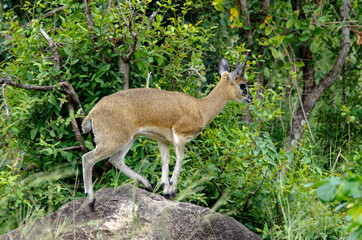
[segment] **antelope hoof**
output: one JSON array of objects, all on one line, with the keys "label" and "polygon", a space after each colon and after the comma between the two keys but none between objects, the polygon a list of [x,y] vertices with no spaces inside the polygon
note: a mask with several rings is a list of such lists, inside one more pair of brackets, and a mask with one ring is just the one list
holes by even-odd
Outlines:
[{"label": "antelope hoof", "polygon": [[169,193],[168,195],[169,197],[168,198],[169,200],[173,200],[175,196],[175,193]]},{"label": "antelope hoof", "polygon": [[89,208],[93,213],[95,210],[95,206],[94,208],[95,204],[95,199],[92,200],[92,201],[88,203],[89,207]]},{"label": "antelope hoof", "polygon": [[153,188],[150,184],[150,186],[144,186],[144,189],[149,192],[153,192]]}]

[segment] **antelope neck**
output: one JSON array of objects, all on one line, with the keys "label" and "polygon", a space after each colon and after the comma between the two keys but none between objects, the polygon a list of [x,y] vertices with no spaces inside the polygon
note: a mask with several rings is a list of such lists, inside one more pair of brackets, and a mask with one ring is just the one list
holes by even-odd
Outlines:
[{"label": "antelope neck", "polygon": [[203,115],[206,122],[206,124],[205,125],[211,122],[222,110],[226,104],[228,100],[228,97],[226,92],[225,85],[227,84],[226,80],[222,79],[221,80],[217,85],[205,98],[201,99],[200,100],[200,111],[201,109]]}]

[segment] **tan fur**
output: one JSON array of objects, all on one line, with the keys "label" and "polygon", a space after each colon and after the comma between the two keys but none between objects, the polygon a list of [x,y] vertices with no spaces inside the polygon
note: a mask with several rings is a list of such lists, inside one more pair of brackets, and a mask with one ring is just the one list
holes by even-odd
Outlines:
[{"label": "tan fur", "polygon": [[[89,204],[92,210],[94,206],[94,200],[91,176],[91,169],[96,162],[109,157],[111,163],[128,176],[136,180],[140,180],[148,190],[152,190],[150,183],[142,176],[126,166],[124,162],[124,157],[137,136],[144,136],[158,140],[162,159],[162,183],[164,187],[164,195],[171,198],[175,195],[183,157],[184,144],[196,137],[204,128],[209,123],[217,116],[229,100],[234,100],[239,102],[252,99],[250,93],[244,94],[239,86],[242,82],[242,78],[231,79],[229,72],[224,72],[219,83],[208,96],[202,99],[198,99],[182,93],[166,91],[157,89],[132,89],[115,93],[104,98],[96,104],[85,119],[82,125],[84,133],[92,129],[95,138],[96,148],[83,156],[83,170],[86,193],[90,194]],[[177,159],[174,173],[169,183],[168,179],[169,151],[170,144],[174,144]]]}]

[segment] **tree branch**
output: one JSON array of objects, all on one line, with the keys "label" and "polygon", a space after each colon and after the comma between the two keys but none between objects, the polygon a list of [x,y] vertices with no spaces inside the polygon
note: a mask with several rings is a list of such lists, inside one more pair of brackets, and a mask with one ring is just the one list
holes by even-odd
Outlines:
[{"label": "tree branch", "polygon": [[304,121],[305,120],[313,142],[315,143],[315,138],[314,140],[313,134],[310,127],[308,120],[308,118],[305,112],[302,99],[300,93],[299,94],[299,89],[296,83],[296,81],[294,81],[294,85],[296,86],[297,93],[300,103],[300,107],[302,111],[304,117]]},{"label": "tree branch", "polygon": [[233,151],[233,149],[231,149],[228,154],[225,158],[225,160],[224,165],[220,172],[220,175],[223,173],[226,167],[229,160],[229,158]]},{"label": "tree branch", "polygon": [[[240,0],[240,5],[241,3],[242,9],[244,10],[246,17],[245,15],[246,19],[246,25],[250,26],[251,22],[250,24],[250,16],[247,4],[247,0]],[[251,30],[246,30],[246,36],[248,40],[249,44],[249,46],[250,48],[253,44],[253,38],[252,34],[253,35]]]},{"label": "tree branch", "polygon": [[159,9],[158,9],[154,12],[153,12],[149,18],[149,22],[147,28],[148,31],[151,31],[151,29],[153,22],[154,17],[156,16],[159,11]]},{"label": "tree branch", "polygon": [[123,61],[125,62],[129,62],[130,59],[133,55],[136,49],[136,45],[138,41],[138,33],[133,31],[133,24],[135,12],[132,9],[131,1],[129,1],[129,18],[127,22],[127,19],[126,19],[121,6],[119,0],[117,0],[118,2],[118,7],[121,13],[121,15],[128,29],[128,32],[131,34],[133,43],[134,44],[130,45],[127,51],[130,51],[124,56],[123,57]]},{"label": "tree branch", "polygon": [[[309,80],[304,82],[303,90],[303,94],[304,94],[303,99],[308,95],[304,93],[311,90],[308,90],[313,86],[315,82],[314,75],[314,70],[313,66],[308,66],[307,65],[309,64],[305,64],[305,68],[307,66],[308,67],[306,70],[303,66],[303,73],[306,73],[305,77]],[[296,83],[296,79],[293,83],[296,88],[296,89],[300,104],[300,108],[303,114],[304,120],[305,120],[313,142],[315,142],[315,140],[308,121],[308,118],[304,109],[303,102],[302,98],[300,94],[298,84]],[[297,68],[295,64],[296,60],[294,52],[291,46],[289,45],[291,52],[291,57],[288,53],[287,55],[289,60],[292,65],[293,72],[297,72]],[[309,46],[308,45],[308,49],[302,51],[310,52]],[[286,48],[285,49],[286,54],[288,52]],[[292,117],[291,123],[293,122],[293,118]],[[310,67],[312,68],[311,70]],[[292,123],[291,126],[292,128]]]},{"label": "tree branch", "polygon": [[126,24],[126,25],[129,29],[129,24],[125,17],[121,6],[119,0],[117,0],[118,4],[118,7],[121,13],[121,15],[123,19]]},{"label": "tree branch", "polygon": [[221,196],[223,195],[223,191],[221,189],[213,179],[212,182],[214,184],[218,191]]},{"label": "tree branch", "polygon": [[[1,77],[0,80],[0,84],[9,85],[13,86],[17,88],[25,89],[30,90],[47,91],[51,91],[56,89],[57,88],[63,88],[64,92],[66,93],[68,97],[68,101],[66,105],[68,112],[73,111],[74,113],[74,108],[71,102],[75,103],[76,107],[76,109],[80,109],[81,116],[85,116],[83,109],[77,96],[72,85],[67,82],[59,82],[58,84],[49,86],[40,86],[24,84],[20,82],[18,82],[18,83],[11,79],[7,77]],[[81,137],[78,125],[75,119],[72,119],[71,123],[73,132],[77,141],[79,142],[80,150],[81,148],[82,152],[86,152],[86,149],[83,141]],[[83,117],[79,117],[79,121],[83,121]],[[1,75],[5,75],[7,74],[0,73]],[[3,90],[4,92],[4,88],[3,86]]]},{"label": "tree branch", "polygon": [[310,115],[321,95],[336,81],[340,74],[342,67],[345,62],[350,49],[350,32],[349,23],[346,22],[349,18],[349,10],[348,5],[346,0],[345,2],[340,8],[340,14],[343,20],[346,24],[342,28],[341,33],[344,35],[341,41],[341,46],[340,51],[336,60],[331,70],[327,74],[325,79],[321,79],[318,85],[314,86],[311,91],[303,100],[303,110],[300,106],[297,111],[296,118],[293,122],[293,128],[289,131],[287,141],[286,143],[290,148],[293,144],[294,140],[299,140],[303,132],[303,126],[301,125],[302,117],[305,113],[308,119]]},{"label": "tree branch", "polygon": [[[80,149],[81,149],[82,153],[86,153],[87,151],[87,150],[84,143],[83,139],[82,139],[80,131],[75,117],[71,119],[72,131],[76,140],[78,141]],[[74,108],[70,100],[68,95],[66,106],[66,107],[69,113],[73,112],[74,114]]]},{"label": "tree branch", "polygon": [[10,116],[10,111],[8,105],[6,101],[5,93],[5,89],[7,84],[5,82],[2,86],[2,91],[3,101],[6,112],[6,114],[4,118],[4,122],[5,126],[7,129],[8,140],[9,142],[8,150],[3,159],[1,163],[0,164],[0,168],[1,168],[5,161],[8,157],[11,150],[11,137],[9,129],[7,123],[7,121]]},{"label": "tree branch", "polygon": [[81,149],[80,146],[72,146],[64,148],[65,151],[77,150]]},{"label": "tree branch", "polygon": [[[57,13],[62,11],[67,8],[65,7],[67,6],[64,6],[60,7],[51,11],[50,11],[46,13],[41,17],[46,18],[47,18],[52,16]],[[23,24],[21,27],[25,29],[27,29],[31,23],[35,22],[34,21],[39,19],[40,18],[32,20],[27,23]]]},{"label": "tree branch", "polygon": [[[64,10],[65,8],[66,10],[66,6],[61,6],[63,7],[60,7],[44,14],[42,17],[43,18],[47,18],[54,15],[55,14]],[[31,20],[27,23],[23,24],[21,27],[25,29],[28,29],[29,25],[35,21],[39,19],[39,18]],[[12,38],[11,34],[7,33],[1,33],[0,31],[0,36],[2,36],[6,39],[8,40],[12,40]]]},{"label": "tree branch", "polygon": [[[74,114],[74,107],[72,103],[76,103],[77,107],[81,110],[82,115],[84,115],[84,112],[76,93],[72,85],[66,82],[65,81],[64,86],[66,86],[65,91],[66,92],[68,96],[67,97],[66,107],[69,113],[73,112]],[[54,57],[54,69],[55,69],[59,66],[60,62],[60,55],[57,48],[57,44],[49,37],[43,29],[41,29],[41,32],[48,42],[53,53]],[[86,152],[86,148],[82,138],[81,139],[81,135],[76,119],[72,119],[71,122],[72,130],[74,134],[75,139],[77,140],[82,151],[84,153]],[[83,121],[83,118],[79,119]]]},{"label": "tree branch", "polygon": [[56,42],[53,41],[42,28],[40,30],[45,39],[48,41],[50,47],[53,54],[54,64],[54,69],[55,69],[59,66],[61,57],[58,51],[57,47]]},{"label": "tree branch", "polygon": [[[333,66],[331,70],[328,73],[325,79],[320,82],[319,85],[323,85],[328,88],[332,85],[339,75],[343,65],[349,52],[350,46],[350,32],[349,23],[345,23],[347,24],[342,28],[341,32],[344,36],[341,43],[341,49],[336,61]],[[340,13],[343,20],[343,21],[347,21],[349,18],[349,14],[348,1],[346,1],[340,8]]]},{"label": "tree branch", "polygon": [[261,8],[265,13],[269,12],[270,8],[270,0],[263,0],[263,2]]},{"label": "tree branch", "polygon": [[[25,89],[29,90],[46,91],[51,91],[56,89],[57,88],[63,88],[63,90],[66,94],[70,96],[71,101],[75,104],[75,108],[78,110],[79,108],[82,115],[85,115],[82,106],[76,93],[74,89],[70,83],[66,82],[59,82],[58,84],[47,86],[42,86],[32,85],[21,83],[19,79],[17,77],[10,75],[2,73],[0,73],[0,75],[7,76],[9,76],[17,79],[19,81],[17,82],[8,77],[1,77],[0,80],[0,84],[7,84],[17,88]],[[84,118],[78,118],[81,120]]]},{"label": "tree branch", "polygon": [[88,7],[88,2],[87,0],[83,0],[84,6],[83,10],[84,12],[87,23],[87,25],[93,46],[95,46],[94,45],[96,38],[93,32],[93,28],[94,24],[92,20],[92,17],[90,11]]},{"label": "tree branch", "polygon": [[[116,47],[115,50],[119,53],[118,60],[118,64],[119,72],[123,75],[122,78],[123,84],[122,86],[123,90],[129,89],[130,83],[129,75],[130,71],[130,62],[131,58],[137,50],[137,46],[139,35],[140,34],[133,30],[133,26],[137,20],[135,17],[135,11],[132,7],[132,1],[128,1],[129,15],[127,19],[123,11],[122,6],[119,0],[117,0],[118,4],[118,8],[121,14],[123,20],[132,39],[133,40],[127,41],[126,34],[124,36],[125,41],[128,45],[128,49],[123,53],[119,52],[119,48]],[[149,22],[147,28],[148,30],[152,30],[151,29],[154,17],[158,14],[159,9],[157,9],[149,18]],[[143,16],[142,22],[137,24],[143,25],[144,20],[146,16]]]},{"label": "tree branch", "polygon": [[[63,87],[67,87],[65,86],[69,83],[63,82],[59,82],[58,84],[49,86],[40,86],[25,84],[18,82],[18,83],[11,79],[7,77],[1,77],[0,80],[0,84],[7,84],[15,87],[18,88],[30,90],[46,91],[50,91],[56,89],[54,88]],[[7,75],[9,74],[0,73],[0,75]]]},{"label": "tree branch", "polygon": [[254,192],[249,194],[246,199],[243,206],[243,210],[244,212],[247,211],[248,205],[250,198],[256,194],[262,186],[266,178],[266,176],[268,172],[268,170],[265,171],[265,172],[262,180],[258,187],[256,188]]},{"label": "tree branch", "polygon": [[353,14],[355,17],[356,15],[356,14],[349,0],[345,0],[345,2],[350,10]]},{"label": "tree branch", "polygon": [[[318,85],[314,87],[308,99],[305,100],[305,104],[308,105],[308,109],[313,109],[318,100],[322,93],[330,87],[337,79],[340,74],[343,64],[344,64],[350,49],[350,32],[349,23],[342,27],[341,32],[344,36],[341,42],[341,48],[338,56],[331,70],[327,74],[325,79],[321,79]],[[340,14],[343,19],[343,21],[347,21],[349,18],[349,9],[346,1],[340,8]]]},{"label": "tree branch", "polygon": [[192,68],[187,68],[189,69],[184,70],[179,74],[181,74],[187,71],[194,71],[203,81],[207,81],[206,80],[196,69]]}]

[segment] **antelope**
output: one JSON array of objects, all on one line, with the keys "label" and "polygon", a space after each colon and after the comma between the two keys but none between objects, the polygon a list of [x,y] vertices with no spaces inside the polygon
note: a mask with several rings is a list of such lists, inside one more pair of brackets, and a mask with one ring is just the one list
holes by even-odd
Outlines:
[{"label": "antelope", "polygon": [[[220,81],[212,91],[204,98],[200,99],[181,93],[149,88],[120,91],[105,97],[97,103],[85,118],[82,124],[83,133],[89,133],[92,129],[96,148],[82,156],[82,163],[85,194],[88,198],[89,209],[94,212],[95,199],[92,182],[92,169],[94,164],[109,157],[109,162],[125,175],[134,180],[140,181],[147,190],[152,192],[153,188],[148,180],[125,164],[125,157],[138,135],[157,140],[162,162],[162,171],[161,184],[163,188],[163,195],[170,200],[175,196],[183,159],[185,144],[199,135],[204,128],[208,124],[218,115],[229,100],[250,103],[253,99],[246,84],[244,76],[246,61],[241,64],[231,73],[227,59],[222,59],[219,66]],[[176,161],[171,179],[169,179],[170,143],[175,147]]]}]

